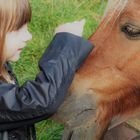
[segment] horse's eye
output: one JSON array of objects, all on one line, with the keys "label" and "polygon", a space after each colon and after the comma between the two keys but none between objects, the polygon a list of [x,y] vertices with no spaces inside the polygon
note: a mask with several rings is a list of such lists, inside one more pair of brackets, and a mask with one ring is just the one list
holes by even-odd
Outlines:
[{"label": "horse's eye", "polygon": [[137,27],[133,25],[129,24],[125,24],[125,25],[121,27],[121,31],[124,32],[127,37],[130,37],[130,39],[136,39],[134,38],[140,37],[140,28]]}]

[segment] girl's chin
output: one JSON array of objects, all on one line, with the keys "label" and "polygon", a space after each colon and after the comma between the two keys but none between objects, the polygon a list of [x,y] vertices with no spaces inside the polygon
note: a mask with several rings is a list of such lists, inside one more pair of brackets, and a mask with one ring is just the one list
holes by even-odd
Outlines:
[{"label": "girl's chin", "polygon": [[21,55],[16,55],[18,56],[14,56],[8,59],[8,61],[15,62],[19,60],[20,56]]},{"label": "girl's chin", "polygon": [[9,58],[8,57],[8,61],[10,61],[14,62],[18,61],[20,57],[20,52],[22,51],[18,51],[14,54],[16,55],[14,55]]}]

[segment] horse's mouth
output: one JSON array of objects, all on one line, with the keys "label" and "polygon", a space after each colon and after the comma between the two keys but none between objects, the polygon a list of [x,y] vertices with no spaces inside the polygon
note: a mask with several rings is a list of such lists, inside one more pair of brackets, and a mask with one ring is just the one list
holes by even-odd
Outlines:
[{"label": "horse's mouth", "polygon": [[93,117],[95,116],[96,108],[94,103],[93,102],[93,97],[90,97],[93,95],[87,94],[83,95],[78,97],[78,95],[76,98],[75,94],[72,94],[66,98],[64,102],[60,107],[56,114],[53,117],[53,119],[62,123],[66,124],[68,122],[73,120],[73,119],[77,120],[81,118],[82,120],[83,116],[87,115],[87,116],[92,114],[92,118]]}]

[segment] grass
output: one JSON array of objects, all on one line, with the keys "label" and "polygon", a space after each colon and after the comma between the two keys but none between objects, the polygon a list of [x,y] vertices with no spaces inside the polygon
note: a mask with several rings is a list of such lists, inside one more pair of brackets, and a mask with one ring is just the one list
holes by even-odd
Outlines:
[{"label": "grass", "polygon": [[[54,35],[54,30],[58,25],[66,22],[70,22],[84,18],[85,18],[87,22],[86,23],[84,33],[84,37],[87,38],[94,32],[98,25],[105,6],[105,3],[101,4],[99,0],[30,0],[30,1],[32,8],[33,14],[32,21],[29,26],[29,30],[30,30],[33,36],[33,37],[32,41],[28,43],[27,47],[26,47],[21,55],[21,59],[17,62],[16,63],[12,63],[14,71],[17,75],[20,85],[21,85],[27,80],[33,80],[38,72],[38,61],[44,51],[47,47]],[[37,131],[37,139],[40,140],[60,140],[62,135],[63,130],[63,126],[56,123],[51,120],[46,120],[48,121],[43,121],[39,123],[36,125]]]}]

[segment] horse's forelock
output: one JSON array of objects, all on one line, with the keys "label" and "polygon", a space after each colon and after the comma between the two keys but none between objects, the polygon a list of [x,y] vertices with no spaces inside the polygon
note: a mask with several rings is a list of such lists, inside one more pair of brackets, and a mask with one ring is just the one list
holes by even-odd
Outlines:
[{"label": "horse's forelock", "polygon": [[[107,17],[107,22],[108,22],[113,18],[115,20],[118,18],[129,2],[131,0],[108,0],[108,1],[103,17],[103,19]],[[115,19],[113,17],[115,16]]]},{"label": "horse's forelock", "polygon": [[[116,22],[122,13],[128,5],[130,1],[133,1],[131,0],[108,0],[108,2],[105,10],[104,15],[102,19],[101,23],[96,31],[96,32],[91,35],[89,41],[90,39],[90,41],[95,43],[95,40],[97,40],[97,42],[96,46],[101,46],[98,44],[102,44],[103,41],[107,39],[110,34],[117,23],[118,22]],[[102,38],[101,36],[102,34]]]}]

